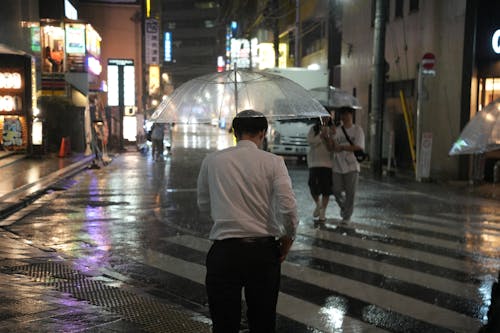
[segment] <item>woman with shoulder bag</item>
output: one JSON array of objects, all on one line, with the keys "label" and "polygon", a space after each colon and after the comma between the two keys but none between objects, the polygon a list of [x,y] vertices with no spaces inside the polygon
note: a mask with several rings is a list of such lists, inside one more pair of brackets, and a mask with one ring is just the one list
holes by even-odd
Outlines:
[{"label": "woman with shoulder bag", "polygon": [[330,142],[329,147],[334,153],[332,161],[333,181],[333,194],[340,209],[340,213],[343,223],[349,222],[353,212],[354,202],[360,170],[358,159],[355,155],[354,151],[364,151],[364,133],[362,128],[354,123],[353,120],[355,109],[351,107],[343,107],[338,109],[340,116],[341,123],[336,129],[335,134]]}]

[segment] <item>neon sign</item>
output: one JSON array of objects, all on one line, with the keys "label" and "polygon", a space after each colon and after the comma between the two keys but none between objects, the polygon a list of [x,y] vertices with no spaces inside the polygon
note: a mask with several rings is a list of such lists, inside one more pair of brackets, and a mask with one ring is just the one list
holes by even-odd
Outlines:
[{"label": "neon sign", "polygon": [[492,47],[494,51],[496,54],[500,54],[500,29],[499,29],[495,31],[492,37]]}]

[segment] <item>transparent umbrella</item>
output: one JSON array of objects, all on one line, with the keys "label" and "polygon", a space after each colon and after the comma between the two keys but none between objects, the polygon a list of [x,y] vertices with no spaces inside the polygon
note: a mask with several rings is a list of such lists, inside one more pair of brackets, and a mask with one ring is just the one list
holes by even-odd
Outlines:
[{"label": "transparent umbrella", "polygon": [[271,120],[323,117],[330,115],[321,104],[311,96],[309,92],[294,82],[286,78],[271,74],[241,69],[237,69],[198,77],[186,82],[174,91],[171,96],[160,104],[152,115],[151,121],[167,123],[173,122],[188,123],[212,123],[223,119],[230,122],[238,112],[248,109],[252,109],[263,113]]},{"label": "transparent umbrella", "polygon": [[350,107],[356,109],[361,109],[361,106],[357,98],[351,94],[347,92],[329,85],[328,87],[320,87],[311,89],[310,91],[313,97],[318,100],[321,104],[327,107],[331,108]]},{"label": "transparent umbrella", "polygon": [[481,111],[476,114],[467,124],[450,150],[449,155],[471,154],[478,153],[483,153],[494,150],[500,149],[500,99],[497,99],[489,104]]}]

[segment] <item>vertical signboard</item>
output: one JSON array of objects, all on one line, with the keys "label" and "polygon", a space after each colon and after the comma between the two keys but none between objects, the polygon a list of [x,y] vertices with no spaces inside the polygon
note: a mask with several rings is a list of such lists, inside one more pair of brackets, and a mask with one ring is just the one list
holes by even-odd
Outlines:
[{"label": "vertical signboard", "polygon": [[167,62],[172,62],[172,33],[170,32],[165,32],[164,37],[164,61]]},{"label": "vertical signboard", "polygon": [[135,69],[133,60],[123,59],[109,59],[108,62],[108,105],[111,106],[115,106],[126,105],[131,106],[135,105]]},{"label": "vertical signboard", "polygon": [[152,18],[145,19],[145,63],[148,65],[159,65],[159,24],[157,20]]}]

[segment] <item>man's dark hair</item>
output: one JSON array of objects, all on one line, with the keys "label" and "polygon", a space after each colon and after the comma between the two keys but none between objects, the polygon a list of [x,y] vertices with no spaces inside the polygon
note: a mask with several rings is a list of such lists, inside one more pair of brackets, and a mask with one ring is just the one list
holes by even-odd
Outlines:
[{"label": "man's dark hair", "polygon": [[249,134],[253,135],[257,134],[262,131],[267,131],[268,127],[268,122],[265,116],[260,112],[252,110],[246,110],[238,113],[234,119],[233,118],[232,127],[237,138],[241,137],[242,134]]}]

